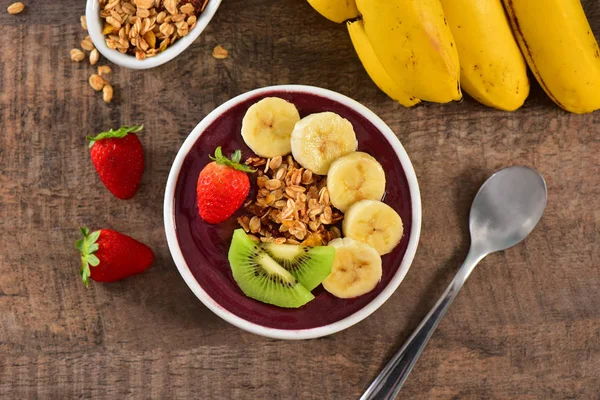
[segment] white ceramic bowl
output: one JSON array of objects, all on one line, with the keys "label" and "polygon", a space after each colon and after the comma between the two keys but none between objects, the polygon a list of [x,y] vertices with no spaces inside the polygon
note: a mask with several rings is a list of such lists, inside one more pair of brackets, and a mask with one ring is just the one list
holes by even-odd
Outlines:
[{"label": "white ceramic bowl", "polygon": [[102,33],[103,22],[99,15],[100,5],[98,0],[87,0],[86,17],[89,35],[94,45],[103,56],[112,62],[120,66],[132,69],[150,69],[161,65],[171,60],[180,54],[194,42],[204,30],[215,14],[221,3],[221,0],[209,0],[205,9],[198,18],[196,26],[184,37],[176,41],[175,44],[169,46],[165,51],[154,56],[143,60],[139,60],[134,56],[127,54],[121,54],[119,51],[108,48],[105,42],[105,37]]},{"label": "white ceramic bowl", "polygon": [[[262,88],[245,93],[230,100],[215,109],[198,124],[184,142],[177,155],[171,168],[166,187],[164,202],[164,225],[169,248],[177,267],[184,280],[197,297],[211,310],[226,321],[246,331],[271,338],[284,339],[309,339],[329,335],[345,329],[361,321],[380,307],[396,290],[407,273],[416,253],[421,227],[421,201],[418,183],[412,163],[400,142],[389,127],[376,115],[363,105],[341,94],[324,89],[301,85],[282,85]],[[191,272],[182,254],[177,238],[175,222],[175,193],[177,181],[185,158],[204,131],[223,113],[235,105],[255,96],[273,91],[282,91],[314,94],[341,103],[357,112],[378,128],[395,152],[404,170],[410,192],[412,211],[412,226],[406,251],[399,268],[387,286],[369,303],[354,314],[333,323],[315,328],[296,330],[278,329],[262,326],[241,318],[227,310],[210,297],[201,286]]]}]

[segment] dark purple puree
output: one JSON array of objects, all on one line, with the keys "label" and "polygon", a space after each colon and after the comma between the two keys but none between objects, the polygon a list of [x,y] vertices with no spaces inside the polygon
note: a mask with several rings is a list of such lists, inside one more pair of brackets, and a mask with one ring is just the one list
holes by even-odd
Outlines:
[{"label": "dark purple puree", "polygon": [[[338,321],[358,311],[374,299],[390,281],[398,269],[406,250],[412,222],[409,187],[402,167],[391,146],[377,128],[355,111],[337,102],[311,94],[274,91],[270,93],[259,95],[229,109],[206,129],[185,159],[177,183],[175,194],[175,219],[178,242],[186,262],[195,278],[210,297],[225,309],[246,320],[263,326],[288,330],[314,328]],[[196,204],[196,182],[201,169],[209,162],[209,154],[213,154],[216,146],[222,146],[225,155],[241,148],[244,159],[254,155],[244,143],[240,133],[243,116],[248,108],[261,98],[276,96],[290,101],[296,105],[302,117],[312,113],[330,111],[337,113],[350,121],[356,132],[360,150],[373,155],[384,167],[387,181],[384,201],[399,213],[404,223],[404,235],[400,244],[390,254],[383,256],[383,275],[381,281],[374,290],[367,294],[353,299],[338,299],[319,286],[313,292],[315,299],[299,309],[287,309],[265,304],[245,296],[233,279],[227,257],[233,231],[237,228],[236,215],[220,225],[209,225],[199,217]]]}]

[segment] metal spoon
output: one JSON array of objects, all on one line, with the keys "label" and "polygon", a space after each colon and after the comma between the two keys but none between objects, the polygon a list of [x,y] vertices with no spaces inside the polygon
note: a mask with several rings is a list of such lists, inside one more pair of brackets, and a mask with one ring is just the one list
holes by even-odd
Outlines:
[{"label": "metal spoon", "polygon": [[534,228],[540,219],[546,206],[547,194],[546,184],[542,176],[536,171],[526,167],[516,166],[504,169],[491,176],[479,190],[473,202],[470,213],[471,247],[463,264],[447,289],[405,344],[394,356],[362,396],[360,400],[391,400],[395,398],[438,324],[468,277],[480,261],[488,254],[506,249],[515,245],[524,239]]}]

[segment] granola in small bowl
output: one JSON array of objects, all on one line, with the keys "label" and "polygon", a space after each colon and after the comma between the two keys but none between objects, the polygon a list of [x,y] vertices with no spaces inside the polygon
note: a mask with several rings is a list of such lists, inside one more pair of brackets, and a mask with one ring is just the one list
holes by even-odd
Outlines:
[{"label": "granola in small bowl", "polygon": [[99,0],[101,7],[100,16],[104,22],[102,32],[105,36],[106,45],[111,49],[127,54],[133,55],[139,60],[155,56],[160,52],[164,51],[179,39],[186,36],[196,25],[198,16],[203,12],[209,0]]},{"label": "granola in small bowl", "polygon": [[185,50],[203,31],[220,5],[221,0],[88,0],[86,12],[86,22],[92,41],[100,53],[111,61],[119,65],[135,69],[146,69],[160,65],[172,59]]}]

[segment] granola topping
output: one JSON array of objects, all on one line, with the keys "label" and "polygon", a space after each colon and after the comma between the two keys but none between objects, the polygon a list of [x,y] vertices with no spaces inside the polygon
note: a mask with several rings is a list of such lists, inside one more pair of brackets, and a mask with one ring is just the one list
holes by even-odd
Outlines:
[{"label": "granola topping", "polygon": [[303,168],[289,155],[284,158],[280,156],[269,159],[257,157],[247,159],[246,164],[258,170],[255,176],[256,196],[245,204],[245,215],[238,218],[238,224],[255,240],[262,242],[297,244],[308,246],[326,245],[331,240],[341,237],[341,230],[335,225],[343,219],[343,213],[331,206],[325,176],[319,176]]}]

